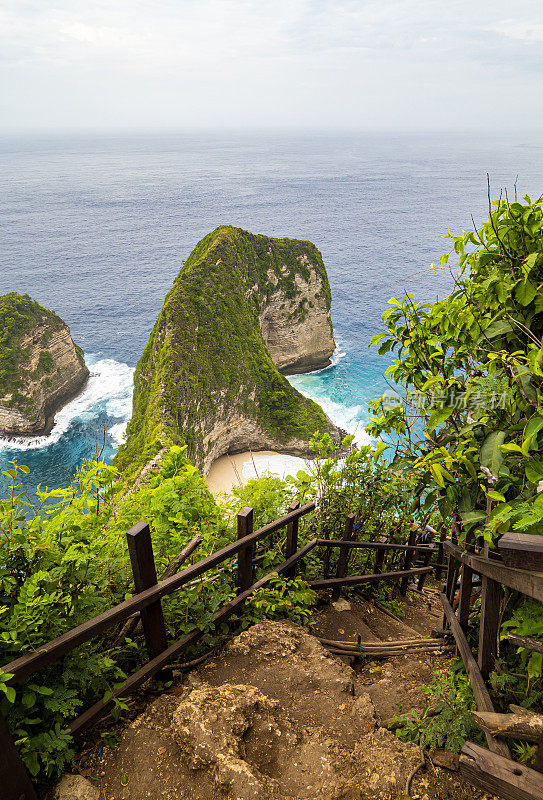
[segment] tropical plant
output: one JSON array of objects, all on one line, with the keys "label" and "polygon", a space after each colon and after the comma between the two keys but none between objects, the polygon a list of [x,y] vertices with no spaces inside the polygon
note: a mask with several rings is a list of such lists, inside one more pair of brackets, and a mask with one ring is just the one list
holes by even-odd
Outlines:
[{"label": "tropical plant", "polygon": [[[494,200],[488,220],[478,229],[455,236],[448,230],[458,262],[452,294],[433,303],[418,302],[409,293],[400,301],[393,297],[383,317],[387,331],[372,338],[382,354],[393,352],[397,355],[387,374],[406,392],[405,402],[393,404],[389,395],[371,403],[374,414],[369,431],[378,437],[387,436],[396,453],[395,463],[408,463],[420,475],[417,493],[424,510],[437,503],[443,517],[459,514],[465,532],[472,530],[492,544],[498,535],[508,530],[543,533],[543,404],[542,400],[543,358],[543,201],[525,197],[523,201]],[[450,253],[441,257],[440,266],[448,269]]]},{"label": "tropical plant", "polygon": [[483,737],[473,721],[470,711],[477,709],[468,678],[465,673],[452,670],[435,679],[431,685],[424,687],[424,691],[429,699],[428,705],[422,710],[418,709],[404,715],[398,715],[395,719],[396,735],[402,740],[416,743],[425,749],[432,750],[439,748],[459,752],[467,739],[480,741]]}]

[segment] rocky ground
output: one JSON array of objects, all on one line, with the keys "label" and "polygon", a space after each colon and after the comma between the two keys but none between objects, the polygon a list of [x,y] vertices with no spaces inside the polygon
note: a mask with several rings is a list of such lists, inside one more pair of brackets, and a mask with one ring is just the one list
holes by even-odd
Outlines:
[{"label": "rocky ground", "polygon": [[[398,711],[424,707],[427,702],[421,686],[446,669],[450,658],[446,655],[411,655],[376,661],[357,661],[353,667],[324,649],[317,638],[293,623],[264,621],[232,639],[215,659],[178,680],[170,690],[157,698],[121,732],[117,745],[103,748],[91,745],[82,753],[79,765],[82,776],[66,778],[61,800],[257,800],[391,800],[405,797],[406,780],[421,761],[417,745],[403,743],[384,726]],[[351,640],[360,634],[363,640],[407,638],[405,623],[415,628],[439,627],[437,609],[430,599],[418,596],[408,604],[406,619],[403,623],[386,616],[367,603],[356,604],[343,600],[316,613],[314,633],[327,638]],[[426,768],[415,775],[409,795],[420,800],[475,800],[486,796],[460,780],[457,772],[435,766],[427,760]]]}]

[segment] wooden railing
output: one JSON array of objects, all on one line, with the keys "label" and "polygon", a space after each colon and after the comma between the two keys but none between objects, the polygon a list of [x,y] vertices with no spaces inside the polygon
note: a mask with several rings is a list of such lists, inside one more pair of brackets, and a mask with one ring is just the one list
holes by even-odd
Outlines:
[{"label": "wooden railing", "polygon": [[[313,539],[299,549],[298,544],[299,519],[314,510],[315,503],[303,505],[294,502],[286,515],[253,532],[253,509],[243,508],[237,519],[237,540],[192,565],[158,582],[149,527],[144,521],[139,523],[127,532],[128,549],[134,578],[135,593],[132,597],[68,631],[55,639],[3,666],[2,671],[13,676],[6,682],[13,686],[78,647],[139,613],[149,660],[115,689],[108,700],[100,700],[70,723],[69,729],[73,737],[83,733],[111,710],[117,699],[129,695],[159,673],[166,679],[171,677],[163,672],[173,660],[203,636],[203,631],[197,627],[172,644],[168,644],[161,599],[177,592],[199,577],[237,555],[237,596],[211,616],[209,623],[216,628],[242,607],[246,600],[274,575],[283,575],[287,578],[295,577],[297,564],[316,547],[324,548],[324,578],[309,582],[316,589],[333,589],[333,597],[338,597],[342,586],[375,585],[378,581],[400,582],[400,590],[404,593],[410,576],[420,576],[421,582],[433,569],[429,561],[438,548],[398,544],[387,542],[359,542],[353,540],[353,514],[347,518],[343,540]],[[2,800],[36,800],[35,791],[10,736],[6,722],[0,715],[0,784],[2,788]],[[255,543],[286,527],[285,561],[254,583]],[[355,548],[375,552],[375,561],[369,574],[347,575],[350,554]],[[402,558],[399,570],[381,571],[387,554],[399,554]],[[341,548],[334,577],[329,577],[330,553],[335,548]],[[423,553],[424,566],[412,567],[412,558]]]},{"label": "wooden railing", "polygon": [[[492,559],[487,546],[485,555],[476,554],[470,544],[463,549],[447,541],[444,548],[448,556],[447,580],[440,597],[444,611],[444,625],[453,635],[472,687],[478,711],[494,713],[494,707],[485,682],[492,672],[498,651],[498,641],[501,616],[500,609],[505,586],[539,601],[543,601],[543,573],[533,572],[506,566],[494,552]],[[508,746],[504,740],[485,731],[489,751],[469,742],[464,746],[460,758],[461,771],[478,786],[507,800],[530,800],[543,797],[543,738],[540,743],[535,765],[536,769],[531,769],[512,760]],[[472,652],[466,637],[472,599],[474,573],[481,576],[481,611],[478,641],[477,660]],[[456,588],[461,569],[460,589]]]}]

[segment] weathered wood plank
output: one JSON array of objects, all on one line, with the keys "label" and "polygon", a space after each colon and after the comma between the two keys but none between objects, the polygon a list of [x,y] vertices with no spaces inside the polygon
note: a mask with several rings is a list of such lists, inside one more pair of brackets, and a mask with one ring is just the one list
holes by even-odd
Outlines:
[{"label": "weathered wood plank", "polygon": [[405,551],[410,550],[414,552],[436,552],[436,548],[432,545],[428,546],[422,546],[418,545],[412,546],[386,542],[378,542],[352,541],[346,542],[343,540],[318,539],[317,541],[319,546],[323,546],[329,548],[338,547],[366,549],[373,549],[379,551],[384,551],[388,550],[397,551]]},{"label": "weathered wood plank", "polygon": [[346,576],[342,578],[319,579],[308,582],[313,589],[320,589],[333,588],[339,586],[354,586],[366,583],[371,584],[383,581],[397,580],[406,577],[415,576],[425,573],[427,574],[433,571],[433,567],[424,567],[414,568],[407,571],[402,570],[375,574],[354,576]]},{"label": "weathered wood plank", "polygon": [[[297,552],[298,548],[299,519],[294,519],[287,524],[287,531],[285,553],[286,560],[290,558]],[[295,578],[296,570],[296,564],[294,564],[290,571],[286,575],[287,578],[291,579]],[[298,501],[293,501],[288,510],[294,511],[301,505]]]},{"label": "weathered wood plank", "polygon": [[471,601],[473,588],[473,571],[469,566],[463,565],[462,571],[458,617],[460,625],[465,632],[467,630],[471,605]]},{"label": "weathered wood plank", "polygon": [[445,526],[441,527],[437,558],[436,575],[436,579],[441,582],[442,573],[443,553],[443,545],[446,539],[447,535],[447,530]]},{"label": "weathered wood plank", "polygon": [[[467,673],[479,711],[494,712],[494,707],[482,676],[459,622],[446,595],[442,593],[440,597],[451,632],[453,634]],[[486,734],[487,742],[492,751],[506,758],[510,757],[509,749],[506,744],[493,738],[490,734]]]},{"label": "weathered wood plank", "polygon": [[485,791],[497,795],[505,800],[543,800],[543,775],[516,762],[503,757],[471,742],[466,742],[460,756],[460,771],[471,782]]},{"label": "weathered wood plank", "polygon": [[535,652],[543,653],[543,643],[536,640],[532,638],[509,633],[507,639],[513,644],[519,647],[525,648]]},{"label": "weathered wood plank", "polygon": [[[410,570],[414,554],[413,548],[415,545],[416,537],[417,533],[415,529],[409,531],[408,545],[402,567],[402,571],[407,572]],[[402,577],[400,584],[400,595],[405,596],[408,584],[409,576]]]},{"label": "weathered wood plank", "polygon": [[[451,606],[453,603],[456,570],[456,560],[452,553],[448,557],[445,590],[445,594]],[[443,629],[446,629],[448,625],[448,619],[445,613],[442,625]]]},{"label": "weathered wood plank", "polygon": [[[341,547],[336,570],[336,578],[342,578],[346,575],[349,557],[350,553],[348,547]],[[343,541],[348,542],[352,540],[353,536],[355,515],[350,513],[347,517],[345,524],[344,535]],[[335,601],[339,599],[341,592],[341,585],[337,585],[333,590],[332,595],[332,601]]]},{"label": "weathered wood plank", "polygon": [[0,795],[3,800],[38,800],[37,796],[31,781],[13,741],[4,717],[0,713]]},{"label": "weathered wood plank", "polygon": [[483,577],[482,582],[481,609],[478,656],[478,664],[484,679],[488,678],[493,669],[498,650],[498,639],[500,619],[500,609],[503,592],[501,584],[487,577]]},{"label": "weathered wood plank", "polygon": [[538,743],[543,735],[543,715],[523,709],[513,713],[502,713],[478,711],[472,711],[471,714],[476,724],[486,733],[503,738],[516,738],[534,743]]},{"label": "weathered wood plank", "polygon": [[[417,589],[422,592],[424,585],[426,579],[427,573],[422,573],[419,578]],[[429,551],[423,556],[422,566],[427,567],[430,562],[432,553]]]},{"label": "weathered wood plank", "polygon": [[2,667],[3,671],[14,674],[9,683],[14,684],[46,665],[66,654],[82,643],[88,641],[109,628],[125,620],[135,612],[140,611],[159,599],[173,593],[187,583],[203,574],[224,561],[230,558],[249,545],[282,528],[293,518],[298,518],[314,510],[316,504],[310,503],[261,528],[246,538],[234,542],[165,580],[72,629],[59,637],[43,645],[37,650],[27,654]]},{"label": "weathered wood plank", "polygon": [[[238,593],[240,594],[245,591],[252,583],[253,570],[254,542],[238,552]],[[237,515],[237,536],[238,540],[245,539],[253,533],[253,508],[244,507]]]},{"label": "weathered wood plank", "polygon": [[[157,576],[149,524],[140,521],[127,532],[127,541],[136,594],[157,584]],[[164,618],[160,599],[141,610],[141,619],[149,658],[154,658],[167,648],[167,638]],[[171,675],[164,678],[171,679]]]},{"label": "weathered wood plank", "polygon": [[532,597],[543,603],[543,572],[534,572],[508,567],[498,561],[464,552],[450,543],[446,542],[445,547],[448,552],[472,568],[474,572],[490,578],[510,588]]}]

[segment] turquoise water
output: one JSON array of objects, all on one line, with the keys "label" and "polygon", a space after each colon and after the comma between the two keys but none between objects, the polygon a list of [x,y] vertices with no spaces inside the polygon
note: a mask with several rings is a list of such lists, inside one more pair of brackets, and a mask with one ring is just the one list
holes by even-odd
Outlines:
[{"label": "turquoise water", "polygon": [[[496,193],[518,180],[519,193],[543,193],[543,145],[539,136],[520,133],[515,139],[496,136],[291,133],[257,134],[210,133],[120,134],[0,138],[2,246],[0,250],[0,294],[10,291],[26,292],[69,323],[75,341],[82,346],[93,375],[86,391],[60,413],[51,436],[31,443],[0,441],[0,469],[13,457],[31,467],[28,484],[64,485],[81,459],[93,454],[106,427],[106,458],[113,458],[130,412],[131,376],[171,283],[198,239],[225,222],[265,234],[310,239],[321,249],[332,286],[334,323],[338,347],[332,368],[311,375],[293,377],[293,384],[323,405],[334,420],[362,438],[368,400],[386,390],[383,374],[388,363],[367,346],[372,335],[380,330],[380,316],[390,297],[408,290],[428,300],[450,289],[449,273],[429,274],[428,266],[450,247],[441,238],[447,227],[457,230],[471,226],[471,213],[478,222],[487,215],[486,174],[488,170]],[[0,478],[0,497],[7,488]]]}]

